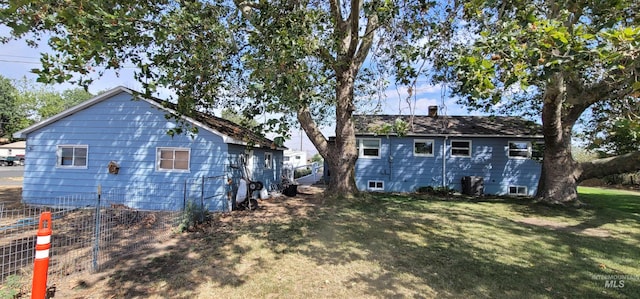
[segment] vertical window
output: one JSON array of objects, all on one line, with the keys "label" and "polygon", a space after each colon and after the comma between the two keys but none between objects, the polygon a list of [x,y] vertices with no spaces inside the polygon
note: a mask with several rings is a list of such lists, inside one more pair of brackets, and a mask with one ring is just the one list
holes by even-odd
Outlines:
[{"label": "vertical window", "polygon": [[158,148],[157,157],[157,169],[164,171],[171,171],[175,170],[180,171],[188,171],[190,163],[190,149],[186,148]]},{"label": "vertical window", "polygon": [[414,156],[433,156],[433,152],[434,142],[433,140],[429,140],[418,139],[414,140]]},{"label": "vertical window", "polygon": [[528,195],[527,188],[526,186],[509,186],[509,195],[524,196]]},{"label": "vertical window", "polygon": [[373,191],[384,191],[384,181],[375,181],[371,180],[373,181],[368,181],[368,190]]},{"label": "vertical window", "polygon": [[265,152],[264,159],[264,168],[267,169],[271,169],[272,167],[272,162],[273,164],[272,157],[272,153],[270,152]]},{"label": "vertical window", "polygon": [[57,166],[65,168],[87,168],[88,145],[62,145],[57,147]]},{"label": "vertical window", "polygon": [[380,158],[380,153],[381,139],[357,139],[357,145],[358,149],[359,157],[366,158]]},{"label": "vertical window", "polygon": [[458,157],[471,157],[471,141],[465,140],[452,140],[451,143],[451,156]]},{"label": "vertical window", "polygon": [[531,143],[526,141],[514,141],[512,142],[508,142],[508,157],[511,158],[529,158],[530,156],[530,151]]}]

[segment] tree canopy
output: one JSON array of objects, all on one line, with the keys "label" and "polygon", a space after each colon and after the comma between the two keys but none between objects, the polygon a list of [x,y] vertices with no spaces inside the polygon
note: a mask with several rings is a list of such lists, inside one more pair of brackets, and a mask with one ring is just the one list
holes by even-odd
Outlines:
[{"label": "tree canopy", "polygon": [[[160,86],[175,92],[179,112],[186,116],[195,111],[229,107],[241,111],[248,117],[259,114],[271,116],[257,128],[286,135],[293,123],[298,122],[321,154],[330,164],[332,176],[329,186],[334,193],[347,195],[357,191],[354,182],[354,167],[357,157],[354,128],[351,118],[357,99],[370,95],[384,86],[387,75],[395,74],[400,82],[410,82],[410,78],[418,75],[419,69],[413,66],[415,48],[430,41],[431,22],[442,13],[433,9],[437,2],[422,0],[392,1],[373,0],[365,1],[312,0],[304,1],[248,1],[236,0],[190,1],[154,0],[139,2],[71,0],[65,2],[47,0],[43,1],[11,1],[0,9],[1,22],[12,29],[12,38],[27,38],[29,43],[36,44],[39,39],[45,39],[54,52],[42,56],[42,66],[35,71],[41,81],[72,82],[88,84],[108,70],[118,70],[125,66],[134,67],[136,80],[142,84],[145,94],[150,95]],[[336,123],[335,141],[331,142],[322,134],[319,126],[330,121]]]},{"label": "tree canopy", "polygon": [[[461,96],[461,103],[475,109],[504,112],[516,111],[541,118],[545,139],[545,150],[542,174],[537,195],[541,200],[557,203],[573,202],[577,200],[576,185],[582,180],[614,173],[640,169],[640,154],[636,147],[635,152],[622,157],[580,164],[571,158],[571,142],[574,126],[581,117],[592,115],[599,128],[608,128],[619,131],[626,120],[604,120],[601,116],[622,112],[626,115],[636,117],[628,122],[629,126],[637,124],[637,114],[629,109],[625,102],[635,103],[636,110],[640,86],[638,81],[640,70],[640,2],[631,0],[601,1],[574,0],[569,1],[535,0],[531,1],[460,1],[451,12],[450,25],[455,27],[454,33],[437,53],[436,65],[440,71],[440,79],[449,83],[454,94]],[[594,114],[584,113],[593,109]]]}]

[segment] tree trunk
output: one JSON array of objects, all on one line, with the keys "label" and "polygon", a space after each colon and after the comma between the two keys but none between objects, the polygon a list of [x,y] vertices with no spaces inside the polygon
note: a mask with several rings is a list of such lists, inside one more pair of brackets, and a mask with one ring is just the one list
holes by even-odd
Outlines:
[{"label": "tree trunk", "polygon": [[541,174],[536,193],[537,200],[545,203],[557,205],[574,205],[579,204],[577,193],[578,180],[581,170],[578,163],[573,159],[571,151],[571,144],[572,130],[575,119],[563,119],[563,102],[566,95],[566,88],[561,74],[556,74],[548,85],[543,98],[542,122],[545,146]]},{"label": "tree trunk", "polygon": [[358,155],[356,148],[355,128],[352,120],[352,116],[354,109],[353,103],[354,79],[354,71],[351,69],[345,71],[337,76],[336,99],[336,118],[335,141],[332,143],[328,143],[311,118],[308,108],[305,108],[298,111],[298,119],[305,132],[326,162],[330,176],[327,194],[348,197],[353,197],[358,191],[355,181],[355,165]]}]

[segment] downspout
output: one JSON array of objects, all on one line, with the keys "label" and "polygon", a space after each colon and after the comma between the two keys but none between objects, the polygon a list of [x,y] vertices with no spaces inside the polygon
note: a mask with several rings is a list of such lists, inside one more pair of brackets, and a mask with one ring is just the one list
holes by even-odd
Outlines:
[{"label": "downspout", "polygon": [[449,136],[447,135],[445,135],[443,144],[442,163],[442,187],[446,187],[447,186],[446,181],[446,162],[447,150],[446,152],[447,146],[447,141]]}]

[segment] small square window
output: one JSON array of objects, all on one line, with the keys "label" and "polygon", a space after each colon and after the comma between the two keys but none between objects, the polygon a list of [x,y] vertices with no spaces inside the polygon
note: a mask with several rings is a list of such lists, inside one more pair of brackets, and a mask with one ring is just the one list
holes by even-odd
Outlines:
[{"label": "small square window", "polygon": [[381,140],[379,139],[357,139],[357,148],[359,153],[359,157],[363,158],[380,158],[380,154]]},{"label": "small square window", "polygon": [[57,147],[57,167],[68,168],[87,168],[88,145],[62,145]]},{"label": "small square window", "polygon": [[508,157],[511,158],[526,158],[530,157],[530,151],[531,143],[527,141],[517,141],[513,142],[509,142],[508,145]]},{"label": "small square window", "polygon": [[471,141],[465,140],[452,140],[451,143],[451,156],[458,157],[470,157],[471,155]]},{"label": "small square window", "polygon": [[382,181],[375,181],[371,180],[373,181],[368,181],[368,190],[373,191],[383,191],[384,189],[384,182]]},{"label": "small square window", "polygon": [[157,170],[166,171],[188,171],[190,162],[190,149],[186,148],[158,148],[157,153]]},{"label": "small square window", "polygon": [[509,186],[509,195],[524,196],[528,195],[527,188],[526,186]]},{"label": "small square window", "polygon": [[425,140],[418,139],[414,140],[414,156],[433,156],[433,152],[434,142],[433,140]]}]

